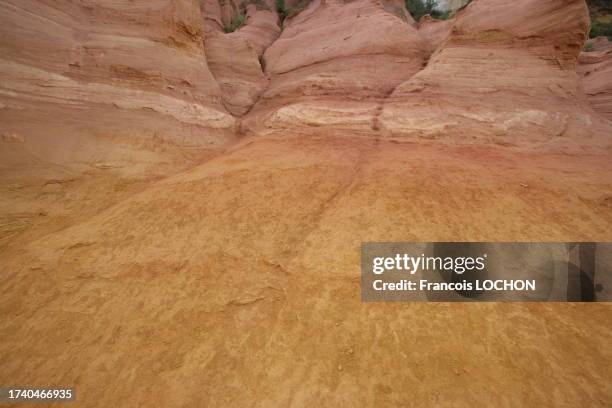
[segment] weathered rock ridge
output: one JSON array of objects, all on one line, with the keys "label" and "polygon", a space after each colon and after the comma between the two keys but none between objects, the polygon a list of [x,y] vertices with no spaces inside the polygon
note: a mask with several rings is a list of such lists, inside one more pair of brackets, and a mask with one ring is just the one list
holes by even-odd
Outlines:
[{"label": "weathered rock ridge", "polygon": [[[244,3],[207,1],[196,4],[190,1],[161,1],[143,4],[104,6],[89,2],[60,7],[47,3],[3,2],[3,85],[1,114],[5,120],[4,133],[18,134],[36,151],[65,161],[71,150],[87,152],[83,145],[105,143],[110,139],[159,139],[183,146],[223,147],[237,134],[261,135],[284,131],[306,134],[332,130],[376,137],[445,140],[454,143],[491,143],[517,146],[536,145],[566,145],[587,140],[591,146],[608,144],[609,123],[592,112],[589,102],[604,116],[609,114],[609,77],[606,70],[607,52],[583,55],[579,71],[585,77],[584,88],[576,72],[577,59],[588,29],[588,11],[583,1],[528,1],[481,0],[473,2],[446,21],[424,19],[418,27],[399,0],[311,1],[301,12],[281,22],[273,1]],[[242,13],[246,24],[231,33],[223,33],[223,28]],[[55,127],[65,133],[62,144],[43,135]],[[47,115],[44,128],[35,125],[40,114]]]},{"label": "weathered rock ridge", "polygon": [[608,144],[609,140],[603,136],[609,124],[592,114],[575,71],[576,62],[588,29],[588,11],[583,1],[505,1],[481,0],[470,4],[456,15],[447,36],[433,54],[427,66],[408,81],[398,86],[385,106],[380,119],[384,129],[393,135],[452,139],[453,143],[471,139],[484,143],[489,142],[514,145],[522,145],[563,142],[567,139],[586,140],[593,144]]},{"label": "weathered rock ridge", "polygon": [[243,122],[244,128],[253,133],[266,133],[286,129],[298,132],[307,132],[309,128],[327,128],[370,132],[375,125],[374,120],[385,97],[400,83],[408,79],[422,67],[425,57],[423,50],[424,46],[413,21],[401,3],[366,0],[357,0],[346,4],[341,1],[331,1],[321,2],[317,0],[286,24],[281,35],[264,53],[265,71],[270,77],[270,84],[249,115]]},{"label": "weathered rock ridge", "polygon": [[366,0],[358,0],[348,4],[333,1],[313,2],[301,13],[286,24],[280,37],[264,52],[265,70],[271,82],[242,123],[242,128],[252,134],[263,134],[289,130],[300,133],[317,133],[323,130],[348,131],[380,137],[442,139],[457,143],[492,143],[517,146],[570,144],[587,140],[590,145],[609,146],[609,123],[593,113],[576,72],[577,59],[588,30],[588,10],[584,2],[579,0],[560,3],[556,1],[476,1],[463,9],[450,21],[423,20],[419,28],[401,6]]}]

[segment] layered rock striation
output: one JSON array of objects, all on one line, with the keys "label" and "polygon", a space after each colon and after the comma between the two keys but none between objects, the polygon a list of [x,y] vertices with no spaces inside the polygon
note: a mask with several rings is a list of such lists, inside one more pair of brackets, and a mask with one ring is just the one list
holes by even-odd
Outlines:
[{"label": "layered rock striation", "polygon": [[612,121],[612,44],[604,37],[599,37],[589,42],[592,46],[592,50],[582,53],[579,58],[578,73],[581,75],[584,88],[591,104],[595,110]]},{"label": "layered rock striation", "polygon": [[[22,156],[0,156],[0,318],[0,384],[74,384],[79,406],[439,406],[451,400],[456,406],[603,406],[611,399],[610,308],[604,304],[523,303],[417,304],[365,303],[360,300],[360,245],[372,241],[560,241],[610,241],[612,190],[609,121],[590,107],[575,66],[589,25],[583,0],[474,0],[450,21],[413,21],[400,2],[375,0],[286,2],[303,10],[281,19],[272,7],[234,2],[130,1],[126,2],[0,2],[2,14],[1,152],[12,154],[25,147],[40,153],[26,166]],[[162,168],[155,176],[128,182],[126,170],[101,161],[108,156]],[[89,168],[86,173],[51,179],[44,160],[71,163],[72,148]],[[219,154],[185,163],[177,148],[194,153],[204,146],[227,147]],[[223,28],[241,12],[247,12],[245,24],[229,34]],[[45,182],[31,183],[26,175],[44,173]],[[180,171],[166,164],[172,160],[184,163]],[[228,147],[234,131],[242,137]],[[152,135],[145,144],[128,143]]]},{"label": "layered rock striation", "polygon": [[213,75],[221,87],[222,94],[225,107],[235,116],[241,116],[248,112],[258,99],[260,95],[268,86],[269,82],[263,71],[261,63],[263,53],[278,36],[280,31],[278,14],[268,6],[259,9],[256,4],[249,4],[244,11],[245,24],[236,31],[229,33],[224,33],[216,24],[207,30],[204,43],[207,61]]},{"label": "layered rock striation", "polygon": [[416,25],[400,2],[384,2],[369,0],[359,0],[348,3],[340,1],[317,1],[311,2],[301,13],[285,22],[282,34],[264,54],[265,70],[270,79],[270,84],[249,115],[242,123],[243,127],[252,133],[268,133],[286,129],[298,132],[318,131],[321,127],[343,131],[369,132],[376,126],[374,120],[385,97],[400,83],[414,75],[422,66],[425,60],[424,45],[417,31]]},{"label": "layered rock striation", "polygon": [[583,1],[525,1],[481,0],[471,3],[456,15],[450,28],[443,26],[434,31],[431,22],[424,26],[430,37],[440,44],[429,60],[427,67],[396,88],[385,105],[380,120],[386,133],[398,137],[423,137],[435,139],[446,139],[454,143],[469,142],[517,145],[565,143],[569,140],[580,143],[587,140],[593,144],[606,145],[609,141],[605,134],[608,124],[590,110],[576,71],[577,59],[588,30],[588,11]]},{"label": "layered rock striation", "polygon": [[94,155],[103,156],[113,143],[155,139],[167,141],[179,146],[199,146],[222,147],[233,137],[235,120],[224,108],[219,87],[209,70],[204,53],[201,12],[196,3],[188,0],[157,0],[142,2],[96,2],[10,1],[0,1],[0,70],[3,79],[0,88],[2,132],[17,133],[24,138],[26,147],[35,153],[65,163],[72,160],[91,161]]}]

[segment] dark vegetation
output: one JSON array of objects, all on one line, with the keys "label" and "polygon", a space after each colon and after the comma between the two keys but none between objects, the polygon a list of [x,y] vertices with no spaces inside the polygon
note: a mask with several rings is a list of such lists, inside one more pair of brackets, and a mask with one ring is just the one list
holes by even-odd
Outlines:
[{"label": "dark vegetation", "polygon": [[590,5],[588,6],[596,7],[602,9],[608,9],[608,11],[612,11],[612,0],[589,0],[586,2]]},{"label": "dark vegetation", "polygon": [[281,26],[288,14],[288,11],[286,7],[285,2],[284,0],[276,0],[275,3],[277,12],[281,21]]},{"label": "dark vegetation", "polygon": [[245,23],[246,19],[246,15],[242,13],[240,13],[229,23],[224,26],[224,30],[226,33],[230,33],[241,27]]},{"label": "dark vegetation", "polygon": [[287,8],[284,0],[276,0],[276,10],[278,14],[282,24],[286,18],[291,18],[295,16],[305,9],[310,4],[312,0],[299,0],[292,8]]},{"label": "dark vegetation", "polygon": [[600,36],[605,36],[612,40],[612,0],[588,0],[589,9],[591,18],[591,26],[590,37],[592,38]]},{"label": "dark vegetation", "polygon": [[226,24],[223,28],[226,33],[230,33],[233,32],[245,24],[246,20],[247,8],[248,5],[253,4],[259,10],[270,10],[270,7],[262,0],[243,0],[240,4],[239,8],[238,13],[230,23]]},{"label": "dark vegetation", "polygon": [[594,38],[600,36],[605,36],[612,41],[612,21],[600,21],[596,20],[592,22],[590,34],[590,38]]},{"label": "dark vegetation", "polygon": [[[436,9],[436,0],[405,0],[406,8],[417,22],[425,15],[429,15],[434,18],[441,20],[445,20],[451,17],[451,14],[447,11],[443,12]],[[470,3],[472,0],[467,0],[466,5]]]},{"label": "dark vegetation", "polygon": [[434,8],[436,4],[435,0],[405,0],[406,8],[417,22],[425,15],[432,15],[432,17],[436,17],[433,15],[438,12]]},{"label": "dark vegetation", "polygon": [[288,18],[290,18],[298,14],[305,9],[310,4],[312,0],[299,0],[295,5],[295,6],[288,10],[287,17]]}]

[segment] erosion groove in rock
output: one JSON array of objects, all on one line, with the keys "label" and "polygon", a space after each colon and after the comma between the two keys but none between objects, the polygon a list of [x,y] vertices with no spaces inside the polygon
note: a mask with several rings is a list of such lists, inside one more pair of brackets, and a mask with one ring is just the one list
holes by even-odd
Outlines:
[{"label": "erosion groove in rock", "polygon": [[[401,4],[359,0],[348,3],[333,0],[324,3],[317,1],[312,2],[307,9],[290,20],[279,37],[264,53],[265,71],[270,78],[270,84],[250,113],[243,121],[243,126],[251,132],[269,133],[283,129],[291,129],[297,132],[308,132],[308,128],[326,128],[371,132],[373,118],[382,98],[398,84],[409,78],[422,67],[424,56],[424,46],[414,23]],[[398,9],[398,14],[388,11],[389,7]]]},{"label": "erosion groove in rock", "polygon": [[277,12],[266,10],[260,10],[252,4],[247,7],[246,25],[231,33],[226,33],[216,30],[209,30],[204,41],[207,60],[213,75],[221,87],[224,104],[230,113],[236,116],[241,116],[248,112],[268,85],[268,81],[263,72],[261,64],[263,51],[278,37],[279,31]]}]

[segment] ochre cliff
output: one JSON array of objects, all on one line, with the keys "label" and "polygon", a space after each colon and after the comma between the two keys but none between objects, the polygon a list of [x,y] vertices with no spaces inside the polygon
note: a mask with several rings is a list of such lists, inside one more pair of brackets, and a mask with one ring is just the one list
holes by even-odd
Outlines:
[{"label": "ochre cliff", "polygon": [[[605,100],[593,97],[611,88],[605,69],[587,67],[605,63],[606,50],[580,54],[589,24],[584,0],[474,0],[449,21],[413,20],[400,1],[383,0],[285,2],[300,10],[282,19],[271,2],[149,0],[100,2],[88,1],[0,1],[0,61],[3,79],[0,85],[0,258],[3,276],[0,285],[0,384],[67,384],[76,386],[79,407],[402,406],[472,406],[607,407],[612,399],[612,315],[607,304],[516,303],[365,303],[360,300],[360,244],[369,241],[612,241],[611,125]],[[245,24],[230,34],[223,29],[244,12]]]},{"label": "ochre cliff", "polygon": [[555,144],[589,140],[590,145],[609,145],[609,123],[592,114],[575,71],[576,61],[588,29],[588,11],[583,1],[515,1],[483,0],[471,3],[457,14],[446,37],[430,58],[427,67],[396,88],[385,105],[380,119],[382,126],[389,134],[403,137],[445,139],[452,143],[470,142],[506,144],[525,147],[534,144]]},{"label": "ochre cliff", "polygon": [[278,14],[268,4],[259,7],[254,4],[246,6],[245,15],[245,25],[237,31],[225,34],[217,22],[206,25],[205,51],[207,60],[213,75],[220,85],[225,106],[233,115],[241,116],[248,112],[269,84],[261,66],[262,56],[267,47],[278,37],[280,31]]},{"label": "ochre cliff", "polygon": [[2,132],[21,135],[28,150],[65,164],[70,161],[90,161],[101,158],[123,139],[162,139],[181,146],[223,146],[233,137],[235,120],[223,107],[220,90],[207,65],[202,42],[202,17],[197,3],[187,0],[168,1],[164,0],[106,3],[94,1],[7,1],[0,2],[0,68],[3,79],[0,88]]},{"label": "ochre cliff", "polygon": [[281,35],[264,54],[266,74],[270,76],[270,84],[249,115],[243,122],[243,127],[253,133],[263,134],[286,129],[301,133],[319,130],[323,125],[326,129],[349,130],[356,132],[371,132],[385,97],[400,83],[408,79],[421,68],[425,61],[424,45],[417,31],[416,25],[401,3],[358,0],[350,2],[314,0],[306,9],[286,23]]}]

